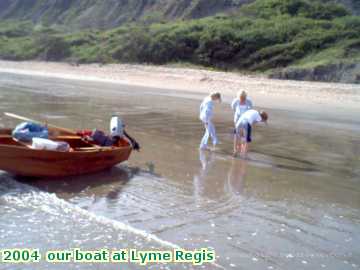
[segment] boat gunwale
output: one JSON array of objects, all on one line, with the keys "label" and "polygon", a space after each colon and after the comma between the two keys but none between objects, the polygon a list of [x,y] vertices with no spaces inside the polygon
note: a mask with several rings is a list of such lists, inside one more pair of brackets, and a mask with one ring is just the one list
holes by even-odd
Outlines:
[{"label": "boat gunwale", "polygon": [[[73,151],[64,151],[66,152],[61,151],[42,149],[34,149],[25,145],[13,145],[2,143],[0,141],[0,151],[2,147],[3,148],[11,149],[15,149],[38,152],[47,153],[60,153],[64,154],[69,153],[67,154],[82,153],[92,153],[109,152],[120,151],[132,149],[131,145],[125,146],[112,146],[106,147],[102,146],[94,147],[82,147],[76,148],[75,147]],[[82,149],[82,148],[87,150],[75,150],[78,149]],[[13,137],[9,136],[7,137],[11,138]],[[92,148],[94,149],[89,149]]]}]

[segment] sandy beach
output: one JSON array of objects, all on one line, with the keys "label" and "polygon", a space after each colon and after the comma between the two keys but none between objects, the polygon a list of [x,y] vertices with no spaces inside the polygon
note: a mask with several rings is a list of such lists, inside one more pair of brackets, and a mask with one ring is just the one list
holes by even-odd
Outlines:
[{"label": "sandy beach", "polygon": [[221,91],[227,101],[234,97],[239,90],[246,90],[256,103],[260,107],[299,111],[333,113],[335,109],[339,115],[343,113],[341,109],[346,107],[349,112],[359,111],[360,95],[360,85],[348,84],[296,81],[269,79],[263,76],[245,75],[236,73],[211,71],[202,69],[183,68],[166,66],[119,64],[102,65],[96,64],[89,64],[77,66],[65,63],[27,61],[23,62],[0,61],[0,72],[14,73],[18,74],[90,81],[107,82],[138,86],[169,89],[180,91],[186,91],[206,94],[211,91]]}]

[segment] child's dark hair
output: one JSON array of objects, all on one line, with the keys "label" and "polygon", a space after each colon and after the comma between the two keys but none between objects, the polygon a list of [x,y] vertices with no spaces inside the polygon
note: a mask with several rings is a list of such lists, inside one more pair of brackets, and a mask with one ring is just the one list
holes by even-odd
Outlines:
[{"label": "child's dark hair", "polygon": [[261,117],[263,122],[267,122],[268,120],[268,115],[265,111],[261,111],[260,114]]},{"label": "child's dark hair", "polygon": [[219,92],[213,92],[210,94],[211,98],[217,98],[215,99],[221,100],[221,93]]}]

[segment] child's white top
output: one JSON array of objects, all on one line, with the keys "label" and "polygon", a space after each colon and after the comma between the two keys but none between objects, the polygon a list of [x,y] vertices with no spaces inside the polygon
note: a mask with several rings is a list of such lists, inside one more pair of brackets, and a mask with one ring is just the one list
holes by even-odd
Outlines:
[{"label": "child's white top", "polygon": [[249,110],[253,108],[253,104],[251,100],[248,98],[246,99],[245,104],[241,104],[239,98],[235,98],[237,99],[234,99],[231,105],[231,107],[234,112],[234,123],[237,123],[242,114]]},{"label": "child's white top", "polygon": [[242,115],[238,120],[236,124],[237,129],[238,128],[242,125],[247,123],[251,125],[251,126],[255,123],[261,122],[262,120],[260,113],[258,111],[251,109],[242,114]]},{"label": "child's white top", "polygon": [[211,98],[212,97],[206,97],[203,101],[200,106],[200,117],[199,115],[200,120],[204,122],[205,123],[209,122],[213,116],[213,111],[214,103]]}]

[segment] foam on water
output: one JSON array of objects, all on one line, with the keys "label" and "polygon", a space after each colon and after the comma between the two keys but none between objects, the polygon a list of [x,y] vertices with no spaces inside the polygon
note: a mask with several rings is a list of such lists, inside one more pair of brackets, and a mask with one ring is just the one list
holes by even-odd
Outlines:
[{"label": "foam on water", "polygon": [[[42,215],[45,213],[46,221],[51,223],[58,223],[62,220],[70,218],[72,223],[80,223],[84,221],[88,224],[95,224],[98,226],[110,227],[112,231],[120,231],[126,235],[131,235],[135,236],[135,241],[131,242],[135,245],[138,245],[136,238],[140,238],[142,243],[146,245],[141,247],[147,249],[180,249],[180,246],[160,238],[153,234],[116,220],[111,219],[88,211],[59,198],[54,194],[47,193],[36,188],[16,181],[5,175],[0,175],[0,204],[4,205],[3,210],[7,214],[14,215],[22,215],[22,209],[25,209],[27,214],[19,218],[24,220],[20,227],[17,221],[7,225],[3,235],[5,237],[12,235],[14,239],[19,238],[23,229],[22,226],[26,226],[25,219],[37,227],[46,226],[45,220],[42,220]],[[104,238],[112,237],[106,234],[106,228],[101,235],[92,237],[90,231],[88,237],[93,241],[97,242]],[[48,238],[56,238],[56,232],[50,229],[45,236]],[[74,244],[81,245],[82,241],[73,236],[71,240]],[[28,231],[36,234],[36,231],[40,229],[26,228]],[[213,262],[212,266],[216,268],[224,269],[223,267]],[[34,211],[42,213],[41,215],[33,215]],[[83,238],[87,233],[81,232]],[[6,248],[4,242],[0,247]],[[13,243],[15,246],[21,242]],[[19,233],[15,233],[18,229]],[[0,220],[0,223],[5,222]],[[123,239],[123,237],[118,238]]]},{"label": "foam on water", "polygon": [[[86,217],[90,221],[94,221],[104,225],[111,225],[114,229],[120,230],[140,236],[149,241],[153,241],[164,247],[171,248],[181,248],[178,246],[170,242],[161,239],[154,235],[142,230],[137,229],[127,224],[97,215],[70,203],[58,198],[55,194],[51,194],[40,191],[33,187],[6,178],[5,185],[12,188],[10,192],[1,196],[1,200],[5,202],[14,204],[18,207],[34,207],[40,209],[42,211],[55,216],[59,215],[56,208],[59,208],[66,213],[75,212]],[[0,192],[5,192],[2,188]],[[2,178],[2,182],[4,182],[4,178]]]}]

